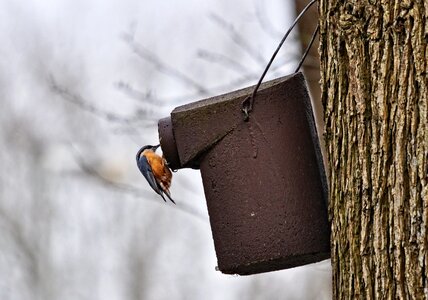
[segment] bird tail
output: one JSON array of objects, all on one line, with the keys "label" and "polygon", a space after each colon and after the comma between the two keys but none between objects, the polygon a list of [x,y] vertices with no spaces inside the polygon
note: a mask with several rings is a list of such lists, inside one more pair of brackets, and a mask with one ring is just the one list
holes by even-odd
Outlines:
[{"label": "bird tail", "polygon": [[160,191],[159,195],[161,196],[165,203],[166,202],[167,202],[164,196],[163,195],[162,191]]},{"label": "bird tail", "polygon": [[165,191],[165,193],[169,199],[173,204],[177,204],[175,202],[171,197],[169,192],[167,191]]}]

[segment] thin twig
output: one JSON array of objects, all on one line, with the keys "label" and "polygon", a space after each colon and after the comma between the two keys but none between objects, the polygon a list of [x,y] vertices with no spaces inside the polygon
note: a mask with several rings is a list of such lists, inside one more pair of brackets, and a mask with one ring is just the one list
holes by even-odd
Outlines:
[{"label": "thin twig", "polygon": [[132,117],[125,117],[115,113],[107,111],[93,105],[87,100],[78,94],[71,91],[60,85],[56,83],[55,79],[52,77],[48,80],[50,80],[50,86],[53,92],[59,95],[64,99],[69,102],[77,106],[81,109],[90,113],[107,121],[129,126],[137,123],[146,122],[154,122],[158,119],[155,117],[153,112],[146,109],[138,109]]},{"label": "thin twig", "polygon": [[[36,253],[36,249],[38,245],[34,245],[25,235],[22,219],[19,223],[20,219],[11,217],[11,215],[0,209],[0,222],[1,227],[5,227],[9,229],[10,233],[9,235],[16,245],[17,253],[14,255],[19,255],[21,263],[25,258],[27,261],[28,272],[35,273],[31,275],[36,275],[36,271],[39,260]],[[2,233],[2,238],[5,239],[5,232]]]},{"label": "thin twig", "polygon": [[[79,166],[86,174],[95,179],[107,187],[122,191],[143,199],[150,199],[150,200],[163,205],[163,201],[148,197],[141,197],[148,192],[144,190],[131,185],[117,182],[104,177],[97,170],[86,163],[83,157],[77,149],[71,145],[71,148],[76,162]],[[186,213],[203,221],[207,223],[207,217],[201,214],[189,206],[184,203],[180,203],[176,205],[175,204],[174,209]]]},{"label": "thin twig", "polygon": [[231,23],[229,23],[219,15],[213,13],[210,14],[210,18],[225,31],[238,46],[247,53],[248,53],[251,58],[261,65],[265,65],[265,58],[254,48],[253,44],[248,41],[237,31]]},{"label": "thin twig", "polygon": [[212,52],[207,50],[199,49],[197,52],[197,56],[200,58],[205,60],[211,63],[215,63],[233,71],[238,72],[238,74],[247,73],[249,73],[249,71],[246,67],[235,60],[224,55],[219,53]]},{"label": "thin twig", "polygon": [[155,66],[158,71],[177,80],[189,85],[197,90],[201,94],[208,94],[208,91],[201,85],[191,78],[186,74],[173,67],[168,65],[153,53],[147,49],[139,43],[135,41],[133,36],[129,34],[123,34],[122,37],[125,42],[130,46],[134,53],[144,60],[149,62]]},{"label": "thin twig", "polygon": [[[222,84],[208,88],[209,94],[202,94],[198,92],[185,95],[177,96],[173,97],[173,99],[164,99],[159,97],[153,98],[148,98],[147,93],[140,91],[129,83],[121,81],[116,83],[116,87],[136,101],[141,102],[147,101],[148,102],[153,102],[158,101],[162,105],[166,104],[171,105],[179,105],[183,103],[200,99],[203,97],[205,97],[224,92],[241,87],[246,84],[258,79],[258,73],[254,72],[246,72],[243,75],[233,80],[226,84]],[[279,70],[284,67],[285,64],[294,62],[294,57],[298,57],[296,53],[295,55],[291,55],[287,58],[280,60],[276,65],[271,68],[271,71],[273,74]]]},{"label": "thin twig", "polygon": [[159,106],[164,104],[163,101],[166,104],[167,101],[153,96],[153,92],[151,91],[144,92],[134,89],[131,84],[123,81],[122,80],[115,83],[115,87],[119,90],[124,93],[132,99],[138,100],[139,104],[142,104],[146,105],[146,104]]},{"label": "thin twig", "polygon": [[282,36],[282,33],[274,28],[274,27],[269,20],[269,19],[266,15],[265,9],[264,8],[264,4],[265,6],[266,2],[262,0],[256,0],[256,8],[255,13],[258,20],[261,28],[269,35],[273,38],[278,38]]}]

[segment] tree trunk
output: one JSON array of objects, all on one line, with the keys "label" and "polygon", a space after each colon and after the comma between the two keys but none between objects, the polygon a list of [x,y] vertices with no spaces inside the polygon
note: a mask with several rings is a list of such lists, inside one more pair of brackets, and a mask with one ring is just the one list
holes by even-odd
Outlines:
[{"label": "tree trunk", "polygon": [[333,295],[335,299],[423,299],[428,297],[428,265],[427,238],[428,216],[428,118],[427,114],[428,98],[427,66],[428,54],[428,4],[422,0],[408,1],[320,0],[320,45],[322,98],[325,110],[325,134],[329,168],[330,215],[332,226]]}]

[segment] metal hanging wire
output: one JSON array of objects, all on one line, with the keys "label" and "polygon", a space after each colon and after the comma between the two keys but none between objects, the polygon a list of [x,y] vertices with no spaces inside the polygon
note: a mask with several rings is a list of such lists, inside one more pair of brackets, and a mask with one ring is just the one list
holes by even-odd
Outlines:
[{"label": "metal hanging wire", "polygon": [[[249,121],[249,113],[252,111],[255,97],[258,90],[266,74],[274,60],[279,51],[287,38],[297,23],[300,19],[313,4],[319,0],[313,0],[306,5],[306,6],[297,17],[292,24],[285,34],[272,56],[261,76],[253,91],[251,95],[247,96],[241,104],[242,108],[241,109],[244,114],[244,121]],[[295,72],[298,72],[306,57],[312,45],[319,30],[319,24],[313,34],[311,40],[304,53]]]},{"label": "metal hanging wire", "polygon": [[300,69],[304,62],[312,46],[319,31],[319,24],[318,24],[315,30],[312,35],[311,39],[299,63],[297,68],[295,69],[295,73],[297,73]]}]

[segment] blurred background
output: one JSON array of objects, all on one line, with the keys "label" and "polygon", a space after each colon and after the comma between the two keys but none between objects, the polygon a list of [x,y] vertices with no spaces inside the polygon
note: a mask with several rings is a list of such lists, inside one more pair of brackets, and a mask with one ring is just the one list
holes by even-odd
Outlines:
[{"label": "blurred background", "polygon": [[[294,269],[243,277],[224,275],[215,270],[216,259],[199,171],[183,169],[174,174],[171,192],[178,205],[166,204],[154,193],[136,167],[135,154],[141,145],[157,143],[157,119],[167,116],[175,106],[255,84],[274,50],[295,16],[294,1],[235,0],[208,1],[76,0],[1,0],[0,5],[0,32],[2,39],[0,50],[0,163],[0,299],[322,299],[331,299],[331,270],[329,261]],[[295,34],[286,42],[265,80],[291,73],[299,61],[301,50]]]}]

